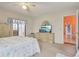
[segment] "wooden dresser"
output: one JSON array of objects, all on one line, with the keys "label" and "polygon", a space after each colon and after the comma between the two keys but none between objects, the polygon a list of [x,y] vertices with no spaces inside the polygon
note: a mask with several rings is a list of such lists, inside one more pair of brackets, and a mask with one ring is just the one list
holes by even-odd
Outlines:
[{"label": "wooden dresser", "polygon": [[35,38],[39,39],[40,40],[45,41],[50,43],[54,43],[54,33],[41,33],[39,32],[35,34]]},{"label": "wooden dresser", "polygon": [[0,37],[6,37],[10,36],[10,26],[8,24],[4,23],[0,23]]}]

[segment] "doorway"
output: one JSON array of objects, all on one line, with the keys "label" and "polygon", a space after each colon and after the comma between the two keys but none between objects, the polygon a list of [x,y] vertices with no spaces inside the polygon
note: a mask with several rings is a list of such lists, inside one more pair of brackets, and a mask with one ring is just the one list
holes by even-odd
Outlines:
[{"label": "doorway", "polygon": [[75,44],[76,44],[76,16],[64,16],[64,43]]}]

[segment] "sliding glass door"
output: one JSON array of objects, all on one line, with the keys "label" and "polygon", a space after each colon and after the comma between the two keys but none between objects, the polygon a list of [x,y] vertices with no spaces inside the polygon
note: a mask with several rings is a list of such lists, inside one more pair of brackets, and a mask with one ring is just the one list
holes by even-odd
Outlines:
[{"label": "sliding glass door", "polygon": [[25,21],[17,20],[13,19],[12,23],[13,31],[13,36],[25,36],[26,34],[26,29],[25,31],[26,26]]},{"label": "sliding glass door", "polygon": [[25,22],[23,21],[19,21],[19,22],[18,26],[19,24],[18,29],[19,33],[17,34],[20,36],[25,36]]},{"label": "sliding glass door", "polygon": [[18,29],[17,20],[12,20],[12,25],[13,29],[12,27],[13,36],[17,36],[18,34]]}]

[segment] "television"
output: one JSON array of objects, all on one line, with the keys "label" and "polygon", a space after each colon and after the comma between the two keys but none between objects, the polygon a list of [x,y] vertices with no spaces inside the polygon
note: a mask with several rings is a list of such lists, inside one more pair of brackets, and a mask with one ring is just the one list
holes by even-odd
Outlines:
[{"label": "television", "polygon": [[41,29],[40,27],[39,32],[47,32],[51,33],[52,27],[51,29],[51,25],[47,25],[45,26],[41,26]]}]

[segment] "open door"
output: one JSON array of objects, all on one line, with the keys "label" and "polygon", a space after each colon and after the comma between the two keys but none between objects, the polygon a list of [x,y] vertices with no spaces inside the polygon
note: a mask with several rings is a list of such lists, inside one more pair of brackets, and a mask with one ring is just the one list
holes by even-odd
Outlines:
[{"label": "open door", "polygon": [[76,44],[76,16],[64,16],[64,43]]}]

